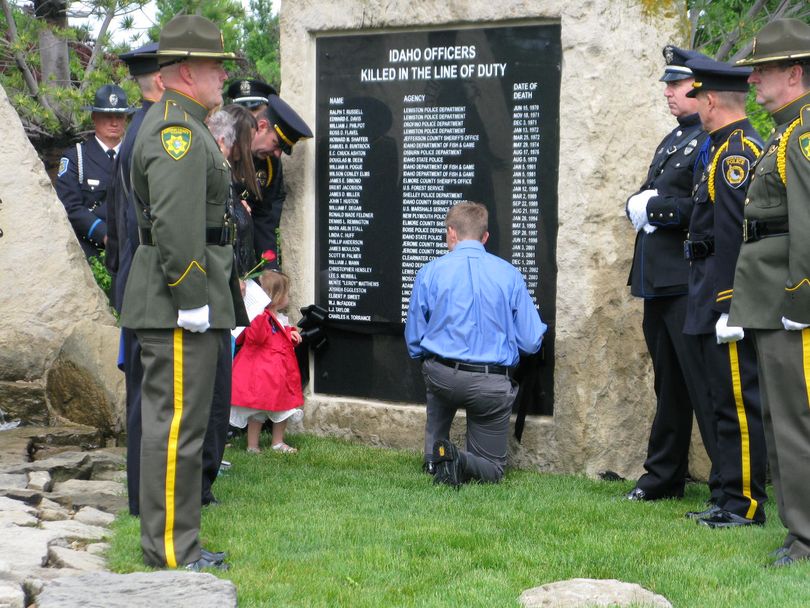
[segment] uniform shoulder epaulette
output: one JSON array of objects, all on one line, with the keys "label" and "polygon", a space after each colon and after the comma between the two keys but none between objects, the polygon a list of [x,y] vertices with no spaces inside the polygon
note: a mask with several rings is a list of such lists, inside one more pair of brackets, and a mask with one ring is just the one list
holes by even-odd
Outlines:
[{"label": "uniform shoulder epaulette", "polygon": [[163,120],[172,122],[177,121],[188,122],[188,115],[184,108],[171,99],[167,99],[164,104]]},{"label": "uniform shoulder epaulette", "polygon": [[800,118],[802,126],[810,125],[810,104],[806,104],[801,108],[800,113]]},{"label": "uniform shoulder epaulette", "polygon": [[[788,125],[780,139],[777,150],[777,170],[784,185],[786,185],[786,167],[787,149],[790,138],[794,130],[802,124],[803,117],[805,108],[810,107],[810,104],[801,109],[798,117]],[[806,152],[803,147],[802,151],[809,160],[810,158],[810,152]]]}]

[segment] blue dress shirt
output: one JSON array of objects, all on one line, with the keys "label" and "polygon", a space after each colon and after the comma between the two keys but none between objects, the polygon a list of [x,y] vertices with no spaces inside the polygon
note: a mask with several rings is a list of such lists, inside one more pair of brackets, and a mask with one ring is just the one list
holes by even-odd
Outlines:
[{"label": "blue dress shirt", "polygon": [[415,359],[433,355],[464,362],[513,366],[518,362],[520,352],[531,354],[539,351],[547,326],[542,321],[527,289],[524,278],[517,269],[504,260],[486,252],[482,243],[475,240],[465,240],[457,243],[454,250],[426,264],[416,275],[410,301],[405,331],[405,337],[409,355]]}]

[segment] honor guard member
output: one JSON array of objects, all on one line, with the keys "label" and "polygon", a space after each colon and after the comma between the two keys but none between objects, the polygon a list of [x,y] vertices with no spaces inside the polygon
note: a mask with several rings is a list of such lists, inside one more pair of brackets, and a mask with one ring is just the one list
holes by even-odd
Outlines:
[{"label": "honor guard member", "polygon": [[294,144],[302,138],[312,138],[312,132],[300,116],[276,94],[268,94],[267,105],[254,110],[258,125],[252,148],[257,177],[261,187],[262,200],[252,207],[252,217],[254,224],[254,242],[257,258],[267,249],[276,252],[278,261],[277,230],[280,224],[283,203],[286,196],[280,159],[282,152],[290,156]]},{"label": "honor guard member", "polygon": [[763,153],[751,168],[752,175],[744,207],[743,242],[737,263],[728,325],[744,328],[746,335],[753,334],[757,355],[767,450],[780,517],[788,532],[783,545],[774,552],[776,566],[788,565],[810,556],[810,486],[807,482],[807,464],[810,457],[810,379],[806,362],[810,359],[810,181],[810,25],[795,19],[778,19],[765,26],[756,36],[751,55],[737,64],[753,67],[749,80],[756,90],[756,101],[770,113],[777,125],[764,146]]},{"label": "honor guard member", "polygon": [[[136,80],[142,94],[142,106],[133,115],[115,163],[111,190],[107,199],[107,211],[109,219],[106,264],[113,277],[112,303],[120,315],[125,287],[135,252],[139,244],[138,229],[134,200],[131,194],[130,175],[133,145],[147,111],[162,95],[164,90],[157,60],[158,43],[150,43],[139,48],[118,56],[129,68],[130,75]],[[127,420],[127,478],[129,510],[136,517],[139,513],[140,453],[141,431],[141,386],[143,371],[140,357],[141,349],[134,331],[122,326],[121,335],[126,394]]]},{"label": "honor guard member", "polygon": [[140,506],[142,547],[146,564],[157,567],[224,568],[223,555],[202,550],[199,537],[201,502],[201,453],[211,405],[218,357],[222,348],[228,348],[228,328],[248,323],[233,265],[232,226],[226,210],[231,178],[228,165],[203,120],[210,111],[222,103],[222,85],[226,76],[221,61],[235,56],[224,51],[222,34],[214,23],[200,16],[181,15],[174,18],[161,30],[158,53],[165,93],[146,113],[133,149],[132,180],[140,238],[126,286],[121,319],[122,325],[135,330],[141,346],[143,367]]},{"label": "honor guard member", "polygon": [[[700,125],[696,100],[685,97],[694,80],[686,61],[702,54],[667,45],[663,50],[666,66],[661,81],[665,83],[664,94],[671,113],[678,119],[678,126],[667,135],[656,149],[644,185],[627,200],[626,212],[637,233],[629,283],[632,295],[644,299],[643,331],[652,362],[657,403],[649,440],[644,474],[626,497],[631,500],[652,500],[682,496],[688,471],[688,455],[691,437],[693,410],[697,418],[702,438],[710,457],[714,450],[708,389],[697,359],[698,343],[695,337],[682,334],[687,304],[689,266],[683,255],[683,245],[692,209],[692,186],[698,152],[708,136]],[[718,493],[715,474],[709,481],[715,498]]]},{"label": "honor guard member", "polygon": [[699,362],[710,388],[716,434],[716,448],[713,463],[720,480],[720,498],[708,510],[688,514],[700,524],[715,528],[761,525],[765,523],[765,501],[766,453],[755,352],[752,338],[748,336],[727,344],[730,337],[741,338],[743,329],[728,326],[728,312],[732,301],[734,272],[742,240],[743,209],[752,166],[762,147],[758,134],[745,116],[745,107],[750,69],[738,68],[709,59],[695,59],[687,62],[695,80],[687,96],[696,99],[702,124],[710,136],[700,153],[705,159],[703,171],[695,175],[694,202],[684,253],[690,264],[688,305],[684,332],[697,338],[700,344]]},{"label": "honor guard member", "polygon": [[[540,318],[520,272],[509,263],[485,251],[484,246],[489,237],[487,208],[480,203],[462,202],[451,207],[446,216],[446,241],[449,252],[422,267],[414,280],[405,329],[406,345],[411,358],[421,359],[427,394],[425,449],[435,467],[434,483],[457,487],[468,481],[498,482],[502,478],[507,457],[509,422],[518,387],[512,375],[521,353],[532,354],[539,351],[547,327]],[[461,451],[449,441],[449,433],[457,409],[467,410],[467,451]]]},{"label": "honor guard member", "polygon": [[93,104],[82,109],[92,112],[94,132],[91,137],[66,150],[60,160],[55,187],[57,194],[65,208],[70,222],[87,258],[97,256],[105,247],[107,236],[107,211],[105,203],[106,191],[111,179],[114,160],[125,132],[127,116],[132,113],[123,89],[113,84],[105,84],[96,91]]}]

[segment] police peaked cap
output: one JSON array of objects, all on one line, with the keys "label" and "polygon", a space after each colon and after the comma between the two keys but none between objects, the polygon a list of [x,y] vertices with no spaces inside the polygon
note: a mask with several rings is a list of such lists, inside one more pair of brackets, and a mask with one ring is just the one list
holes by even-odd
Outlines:
[{"label": "police peaked cap", "polygon": [[754,39],[751,55],[743,60],[737,61],[737,65],[745,66],[776,62],[789,62],[799,60],[810,61],[810,25],[800,20],[792,19],[777,19],[763,27]]},{"label": "police peaked cap", "polygon": [[687,61],[687,65],[692,71],[694,76],[693,89],[685,95],[694,99],[699,91],[726,91],[747,92],[749,88],[747,79],[751,72],[752,68],[736,67],[708,58],[700,58]]},{"label": "police peaked cap", "polygon": [[93,104],[92,106],[84,106],[82,109],[86,111],[110,114],[132,114],[135,110],[129,107],[125,91],[117,85],[113,84],[107,84],[102,86],[96,91]]},{"label": "police peaked cap", "polygon": [[137,76],[155,73],[159,71],[159,67],[157,58],[158,42],[152,42],[135,49],[119,55],[119,59],[126,63],[131,76]]},{"label": "police peaked cap", "polygon": [[306,138],[311,138],[313,135],[310,129],[301,117],[285,102],[277,95],[273,94],[268,96],[268,101],[267,114],[278,136],[279,142],[279,146],[284,153],[291,154],[292,147],[299,139]]},{"label": "police peaked cap", "polygon": [[226,95],[231,99],[233,103],[241,105],[251,109],[268,102],[267,98],[271,95],[278,95],[277,90],[271,85],[259,80],[244,79],[232,82],[226,89]]},{"label": "police peaked cap", "polygon": [[157,54],[161,66],[192,58],[206,58],[222,60],[237,58],[234,53],[224,51],[224,40],[221,32],[215,23],[204,17],[196,15],[178,15],[166,24],[161,31]]},{"label": "police peaked cap", "polygon": [[664,82],[676,81],[694,77],[692,71],[686,64],[691,59],[701,58],[706,56],[696,51],[683,49],[670,45],[664,47],[662,52],[666,62],[666,66],[663,74],[659,81]]}]

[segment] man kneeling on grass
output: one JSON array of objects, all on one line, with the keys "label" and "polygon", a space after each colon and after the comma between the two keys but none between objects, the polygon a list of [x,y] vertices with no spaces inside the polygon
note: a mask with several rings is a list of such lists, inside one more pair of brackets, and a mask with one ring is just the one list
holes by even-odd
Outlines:
[{"label": "man kneeling on grass", "polygon": [[[434,475],[434,483],[458,486],[470,480],[497,482],[502,478],[506,462],[509,421],[518,386],[511,375],[520,353],[533,354],[539,350],[547,327],[542,321],[519,271],[509,263],[484,251],[488,235],[488,210],[480,203],[462,202],[450,208],[446,220],[448,253],[422,267],[414,280],[405,331],[407,347],[411,357],[422,359],[427,395],[427,414],[425,438],[425,469]],[[456,412],[460,408],[467,412],[467,451],[461,451],[449,441],[449,431]]]}]

